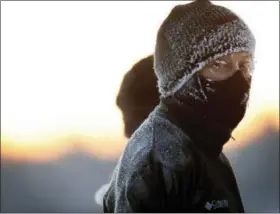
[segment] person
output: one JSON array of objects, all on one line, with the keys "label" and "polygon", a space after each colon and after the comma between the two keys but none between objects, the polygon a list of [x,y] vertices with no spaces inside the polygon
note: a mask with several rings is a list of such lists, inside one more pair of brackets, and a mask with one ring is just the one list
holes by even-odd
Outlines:
[{"label": "person", "polygon": [[122,112],[123,116],[124,128],[124,135],[129,139],[134,132],[148,116],[152,111],[159,103],[159,93],[157,89],[157,81],[156,76],[154,72],[153,65],[153,56],[151,55],[147,57],[142,59],[133,66],[130,71],[127,72],[124,77],[118,94],[116,99],[116,103],[119,108]]},{"label": "person", "polygon": [[240,213],[245,212],[234,173],[228,160],[222,152],[223,146],[231,137],[233,131],[245,115],[250,92],[255,48],[255,37],[247,25],[237,14],[226,8],[205,0],[197,0],[187,4],[175,6],[163,22],[158,31],[154,56],[154,68],[158,82],[158,86],[160,94],[160,103],[130,138],[113,172],[109,186],[104,196],[103,209],[104,213],[111,212],[184,212],[231,212]]},{"label": "person", "polygon": [[[148,116],[152,111],[159,103],[159,93],[157,89],[157,80],[154,72],[153,65],[153,56],[149,55],[138,62],[124,75],[116,100],[116,104],[121,111],[123,116],[124,128],[124,133],[126,138],[130,138],[134,132]],[[103,197],[109,186],[109,184],[103,184],[95,193],[95,202],[102,207],[103,203]]]}]

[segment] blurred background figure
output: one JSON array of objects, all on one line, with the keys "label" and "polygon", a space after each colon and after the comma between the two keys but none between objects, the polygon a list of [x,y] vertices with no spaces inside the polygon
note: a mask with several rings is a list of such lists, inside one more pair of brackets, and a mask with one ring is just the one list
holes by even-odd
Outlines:
[{"label": "blurred background figure", "polygon": [[148,56],[137,63],[133,66],[131,70],[126,73],[121,84],[119,93],[115,102],[122,112],[124,125],[125,135],[129,139],[133,133],[141,124],[148,116],[151,111],[159,104],[159,94],[158,90],[156,86],[156,77],[153,68],[153,56]]},{"label": "blurred background figure", "polygon": [[[102,207],[95,203],[94,195],[99,188],[107,182],[126,143],[124,117],[116,102],[125,73],[144,56],[153,53],[155,36],[162,21],[173,7],[186,1],[99,1],[65,2],[43,1],[39,2],[29,1],[3,1],[1,5],[1,211],[16,213],[85,213],[102,212]],[[219,1],[220,4],[237,12],[250,25],[258,43],[256,50],[256,63],[248,111],[243,121],[233,135],[236,140],[228,142],[225,151],[233,166],[247,212],[279,212],[279,3],[275,1]]]},{"label": "blurred background figure", "polygon": [[[157,89],[156,81],[156,77],[153,68],[153,56],[151,55],[141,60],[134,65],[125,75],[121,84],[119,92],[117,96],[116,103],[122,112],[124,125],[124,130],[126,138],[130,138],[133,133],[142,123],[159,103],[159,93]],[[95,199],[96,203],[102,206],[103,202],[103,197],[108,188],[108,184],[104,184],[98,190],[95,194]]]}]

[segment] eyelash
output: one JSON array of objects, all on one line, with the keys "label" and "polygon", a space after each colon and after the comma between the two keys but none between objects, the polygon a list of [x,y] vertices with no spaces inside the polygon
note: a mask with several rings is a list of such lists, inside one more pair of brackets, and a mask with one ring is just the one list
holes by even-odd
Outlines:
[{"label": "eyelash", "polygon": [[221,64],[216,62],[213,64],[213,67],[217,69],[221,67]]},{"label": "eyelash", "polygon": [[243,69],[250,69],[250,65],[249,62],[244,62],[238,67],[242,70]]},{"label": "eyelash", "polygon": [[[248,62],[242,62],[241,64],[240,62],[239,68],[241,69],[245,69],[249,67],[249,66]],[[216,62],[212,64],[213,67],[217,69],[222,68],[220,67],[224,66],[224,64]]]},{"label": "eyelash", "polygon": [[220,62],[215,62],[211,65],[216,69],[219,69],[223,67],[224,66],[226,65]]}]

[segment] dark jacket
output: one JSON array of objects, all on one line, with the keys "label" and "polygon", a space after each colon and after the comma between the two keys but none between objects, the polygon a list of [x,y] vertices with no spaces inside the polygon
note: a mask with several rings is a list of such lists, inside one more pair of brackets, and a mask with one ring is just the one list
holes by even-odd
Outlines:
[{"label": "dark jacket", "polygon": [[178,212],[244,212],[242,203],[234,174],[228,160],[223,153],[219,152],[214,155],[201,148],[202,143],[195,142],[187,135],[188,131],[179,128],[177,123],[170,120],[167,113],[159,105],[136,132],[132,136],[127,145],[113,173],[109,188],[104,197],[104,212]]}]

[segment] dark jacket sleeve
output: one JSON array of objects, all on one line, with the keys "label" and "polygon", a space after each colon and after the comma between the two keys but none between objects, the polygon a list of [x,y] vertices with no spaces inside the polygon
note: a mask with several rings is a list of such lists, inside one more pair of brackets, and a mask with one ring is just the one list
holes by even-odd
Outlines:
[{"label": "dark jacket sleeve", "polygon": [[103,204],[103,209],[104,213],[110,213],[115,212],[119,213],[138,212],[144,213],[147,212],[162,212],[164,206],[164,202],[163,198],[165,193],[164,187],[162,187],[161,182],[162,179],[159,178],[158,173],[159,168],[152,163],[148,160],[144,161],[137,162],[128,166],[124,163],[120,162],[115,169],[111,182],[110,186],[104,197]]},{"label": "dark jacket sleeve", "polygon": [[240,202],[239,213],[245,213],[245,209],[243,205],[242,199],[240,193],[240,192],[236,179],[235,175],[229,160],[228,159],[225,155],[224,153],[221,153],[220,157],[222,161],[226,164],[229,169],[231,173],[231,179],[233,183],[233,187],[234,187],[236,192],[236,196]]},{"label": "dark jacket sleeve", "polygon": [[187,166],[181,168],[180,173],[172,167],[167,167],[161,163],[148,161],[149,162],[133,164],[130,168],[126,168],[125,164],[121,164],[116,168],[111,181],[110,187],[104,197],[103,211],[106,213],[111,213],[115,212],[120,213],[136,212],[143,213],[152,213],[171,212],[180,211],[180,208],[184,207],[188,207],[186,204],[190,197],[184,197],[181,195],[189,192],[191,176],[189,172],[190,168]]}]

